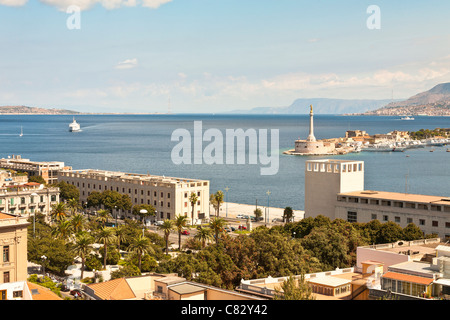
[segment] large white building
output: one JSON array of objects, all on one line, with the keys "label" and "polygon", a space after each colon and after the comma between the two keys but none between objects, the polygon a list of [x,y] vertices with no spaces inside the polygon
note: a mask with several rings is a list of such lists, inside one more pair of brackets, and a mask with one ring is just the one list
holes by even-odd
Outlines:
[{"label": "large white building", "polygon": [[[131,173],[117,172],[89,169],[83,170],[67,170],[59,171],[59,181],[64,181],[77,187],[80,192],[80,201],[86,204],[87,198],[93,191],[101,192],[107,190],[115,191],[129,196],[133,206],[142,204],[151,205],[156,209],[156,220],[174,219],[178,215],[184,215],[191,219],[192,207],[189,198],[192,193],[196,193],[198,200],[194,207],[194,219],[193,223],[198,223],[201,219],[205,219],[209,218],[209,181],[205,180],[189,179]],[[120,215],[126,217],[132,217],[131,210],[124,212],[119,212]],[[113,211],[113,216],[117,213]]]},{"label": "large white building", "polygon": [[38,161],[32,161],[29,159],[22,158],[20,155],[13,155],[6,158],[0,159],[0,168],[11,169],[13,170],[27,173],[30,176],[40,176],[44,179],[46,183],[50,184],[57,183],[58,175],[58,171],[66,169],[71,169],[71,167],[65,166],[64,162],[56,161],[46,161],[42,162]]},{"label": "large white building", "polygon": [[308,160],[305,167],[305,217],[314,217],[318,215],[323,215],[333,219],[343,219],[348,221],[365,223],[376,219],[382,222],[392,221],[404,228],[410,223],[414,223],[426,234],[436,234],[442,238],[450,238],[450,197],[421,195],[396,192],[391,192],[364,190],[364,161],[336,160]]}]

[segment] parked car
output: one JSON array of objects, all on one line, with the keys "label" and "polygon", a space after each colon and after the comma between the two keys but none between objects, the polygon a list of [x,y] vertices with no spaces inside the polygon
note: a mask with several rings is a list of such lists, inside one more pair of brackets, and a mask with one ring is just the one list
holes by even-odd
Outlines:
[{"label": "parked car", "polygon": [[253,216],[252,221],[257,222],[259,222],[265,219],[262,217],[254,217]]},{"label": "parked car", "polygon": [[235,217],[239,219],[244,219],[244,215],[240,214],[239,214]]},{"label": "parked car", "polygon": [[184,230],[180,233],[183,235],[190,235],[190,231],[188,230]]},{"label": "parked car", "polygon": [[158,226],[164,225],[162,224],[165,222],[162,221],[155,221],[155,225]]},{"label": "parked car", "polygon": [[231,229],[228,227],[226,227],[224,228],[225,232],[231,232]]},{"label": "parked car", "polygon": [[237,229],[234,227],[230,227],[231,231],[235,231]]},{"label": "parked car", "polygon": [[241,225],[237,228],[240,230],[247,230],[247,227],[243,225]]},{"label": "parked car", "polygon": [[280,218],[276,218],[272,219],[272,222],[282,222],[282,219]]},{"label": "parked car", "polygon": [[82,297],[82,295],[81,291],[77,289],[74,289],[70,291],[70,294],[74,296],[76,298]]}]

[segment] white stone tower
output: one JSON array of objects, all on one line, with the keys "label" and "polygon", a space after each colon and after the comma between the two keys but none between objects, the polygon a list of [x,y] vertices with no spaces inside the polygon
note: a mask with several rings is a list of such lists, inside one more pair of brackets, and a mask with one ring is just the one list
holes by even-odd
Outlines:
[{"label": "white stone tower", "polygon": [[327,160],[308,160],[305,164],[305,217],[315,217],[319,215],[328,216],[331,220],[335,220],[335,208],[337,200],[337,194],[343,192],[364,191],[364,161],[338,160]]},{"label": "white stone tower", "polygon": [[313,111],[313,107],[311,104],[310,109],[310,125],[309,134],[306,140],[306,141],[311,142],[315,142],[316,140],[316,139],[314,135],[314,128],[313,115],[314,117]]}]

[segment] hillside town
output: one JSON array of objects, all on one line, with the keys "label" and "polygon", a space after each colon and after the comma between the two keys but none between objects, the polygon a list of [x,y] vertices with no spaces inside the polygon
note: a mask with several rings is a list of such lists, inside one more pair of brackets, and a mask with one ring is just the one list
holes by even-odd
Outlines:
[{"label": "hillside town", "polygon": [[38,162],[16,155],[1,159],[0,224],[0,243],[2,254],[0,269],[0,299],[5,300],[238,300],[246,301],[295,300],[450,300],[450,199],[445,197],[367,190],[364,186],[364,162],[347,160],[307,160],[305,167],[305,211],[288,208],[257,207],[224,202],[223,192],[210,190],[209,181],[96,170],[75,170],[63,163],[54,161]]}]

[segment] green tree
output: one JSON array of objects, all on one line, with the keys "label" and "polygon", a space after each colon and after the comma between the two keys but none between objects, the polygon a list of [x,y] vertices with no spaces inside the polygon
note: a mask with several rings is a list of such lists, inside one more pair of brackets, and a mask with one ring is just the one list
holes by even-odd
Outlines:
[{"label": "green tree", "polygon": [[194,223],[194,215],[195,205],[197,204],[198,198],[197,194],[195,192],[191,192],[190,197],[189,195],[189,200],[191,204],[191,225],[195,224]]},{"label": "green tree", "polygon": [[215,237],[216,244],[218,243],[219,239],[219,234],[223,234],[225,229],[224,229],[227,224],[227,221],[222,218],[215,217],[210,221],[209,226],[212,232],[214,233]]},{"label": "green tree", "polygon": [[283,216],[283,222],[289,222],[293,221],[293,215],[294,217],[293,209],[291,207],[287,207],[284,209]]},{"label": "green tree", "polygon": [[187,217],[183,215],[177,215],[174,222],[175,227],[178,233],[178,247],[180,251],[181,249],[181,237],[183,229],[186,227],[187,223]]},{"label": "green tree", "polygon": [[417,226],[413,223],[410,223],[402,230],[403,234],[403,240],[407,241],[411,241],[421,239],[424,237],[423,231]]},{"label": "green tree", "polygon": [[198,226],[196,236],[195,234],[194,239],[200,240],[202,244],[202,247],[205,248],[207,241],[209,241],[213,239],[212,232],[211,234],[211,229],[207,227]]},{"label": "green tree", "polygon": [[215,194],[211,194],[210,197],[210,202],[213,206],[216,211],[216,217],[220,216],[219,215],[221,204],[223,203],[224,195],[222,191],[220,190],[218,190]]},{"label": "green tree", "polygon": [[108,210],[102,209],[101,209],[97,211],[97,216],[96,220],[104,226],[109,220],[110,217],[111,219],[111,216]]},{"label": "green tree", "polygon": [[72,250],[75,254],[81,258],[81,279],[83,279],[84,270],[85,268],[86,258],[90,253],[93,247],[94,239],[89,233],[79,233],[75,240]]},{"label": "green tree", "polygon": [[377,243],[381,244],[386,243],[392,243],[402,239],[403,237],[403,230],[398,224],[391,221],[389,221],[382,224],[377,236]]},{"label": "green tree", "polygon": [[72,228],[75,233],[78,233],[84,230],[87,224],[86,219],[82,214],[78,213],[74,215],[70,218],[71,225],[72,223]]},{"label": "green tree", "polygon": [[67,199],[66,205],[70,211],[71,213],[71,215],[75,215],[80,207],[78,199],[73,198],[68,200]]},{"label": "green tree", "polygon": [[293,276],[289,276],[281,285],[281,290],[277,288],[275,291],[274,300],[316,300],[312,293],[312,290],[308,283],[306,282],[303,273],[299,279],[295,279]]},{"label": "green tree", "polygon": [[61,181],[54,185],[60,189],[60,199],[64,201],[67,201],[71,199],[76,199],[78,202],[80,194],[79,191],[77,187],[71,184],[67,183],[63,181]]},{"label": "green tree", "polygon": [[103,254],[104,257],[103,268],[106,269],[106,263],[107,255],[108,245],[112,244],[116,239],[115,236],[114,228],[108,227],[103,227],[101,228],[100,228],[96,235],[96,236],[97,241],[103,244],[104,253]]},{"label": "green tree", "polygon": [[100,192],[96,191],[92,191],[87,198],[87,206],[90,208],[100,208],[100,207],[102,204],[102,195]]},{"label": "green tree", "polygon": [[261,209],[260,208],[256,208],[254,211],[255,217],[258,218],[262,217],[263,214]]},{"label": "green tree", "polygon": [[129,244],[128,251],[131,252],[136,253],[138,257],[139,264],[138,265],[140,271],[142,271],[141,266],[142,256],[145,254],[154,253],[154,251],[150,243],[149,239],[142,235],[140,235],[136,238],[133,238],[130,245]]},{"label": "green tree", "polygon": [[29,176],[28,178],[28,182],[34,182],[39,183],[45,185],[47,184],[45,180],[42,176]]},{"label": "green tree", "polygon": [[166,219],[163,223],[162,225],[158,226],[158,229],[162,230],[164,232],[165,246],[166,251],[166,255],[168,255],[169,237],[170,234],[173,229],[174,231],[174,224],[172,220]]},{"label": "green tree", "polygon": [[52,206],[51,213],[50,213],[52,218],[58,221],[64,220],[67,216],[67,209],[65,203],[61,202],[58,203],[53,205]]},{"label": "green tree", "polygon": [[55,238],[63,240],[63,241],[67,241],[70,237],[71,236],[73,231],[73,227],[70,220],[62,220],[57,222],[55,226],[53,227],[51,235],[55,237]]}]

